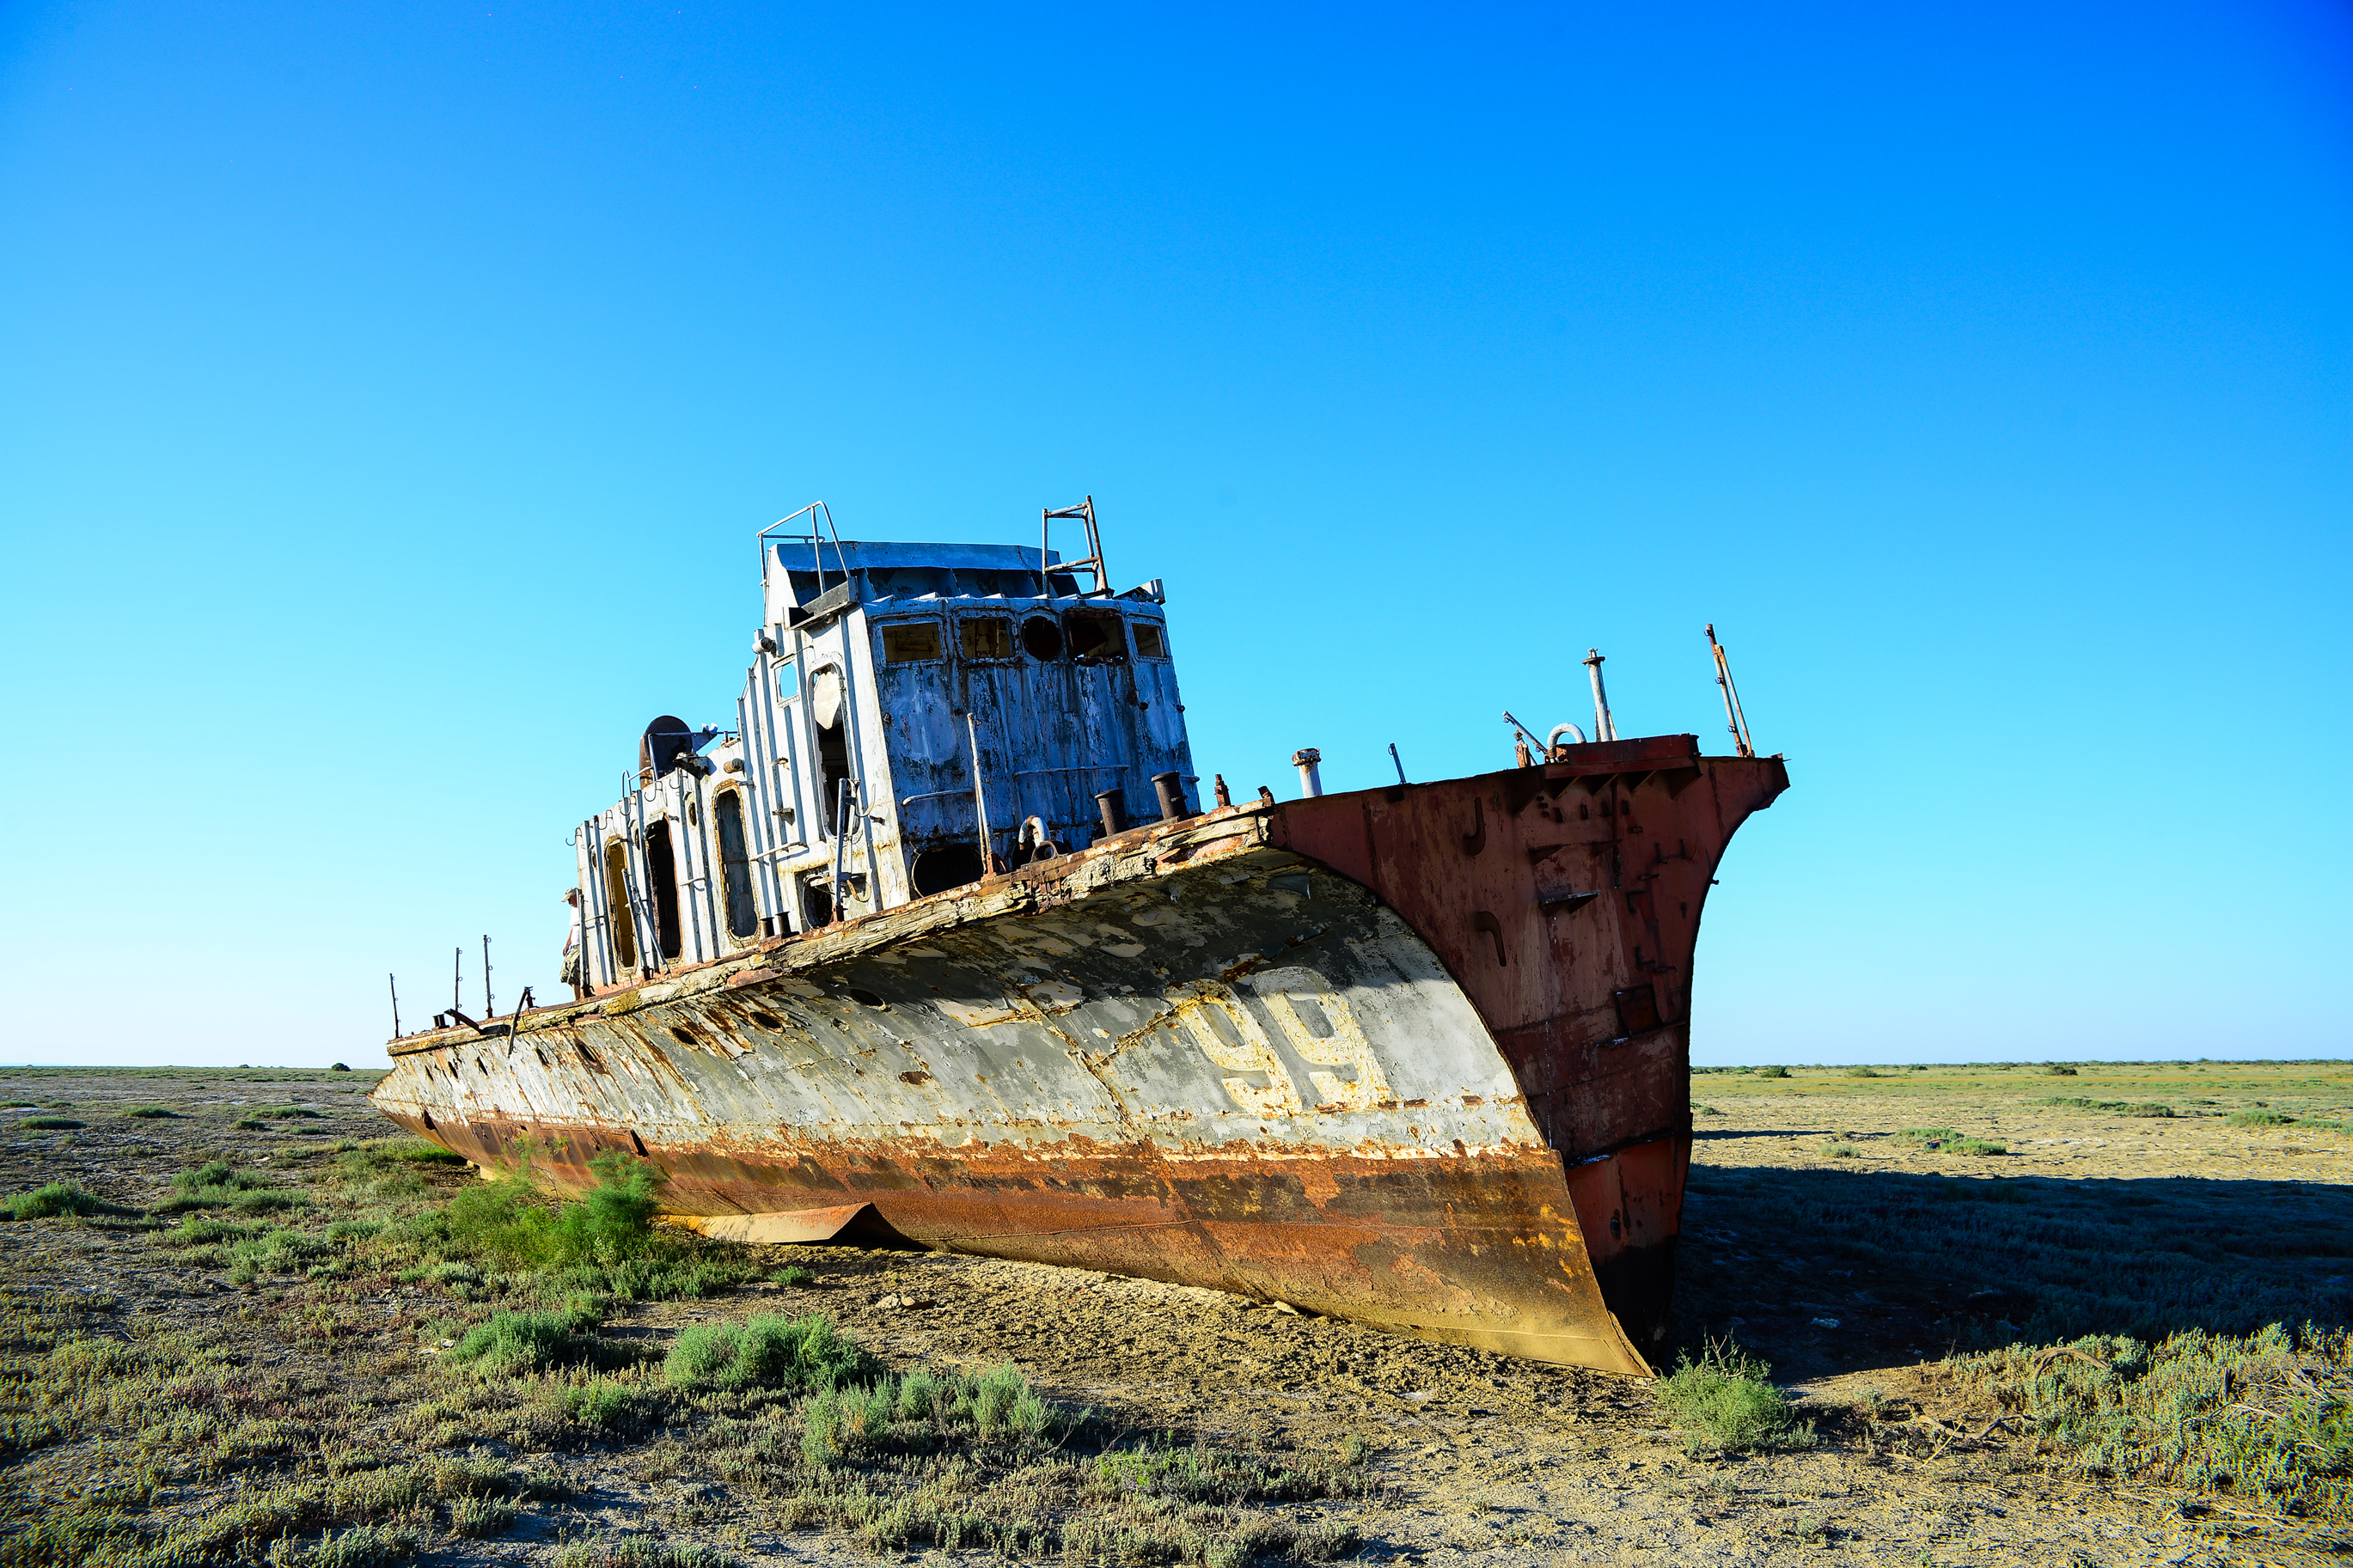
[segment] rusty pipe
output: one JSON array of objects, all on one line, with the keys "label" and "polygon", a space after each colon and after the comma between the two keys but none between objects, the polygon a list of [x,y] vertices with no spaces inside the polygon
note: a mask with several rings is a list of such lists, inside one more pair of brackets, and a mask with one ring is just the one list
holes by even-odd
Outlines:
[{"label": "rusty pipe", "polygon": [[1298,771],[1302,795],[1305,798],[1319,797],[1324,793],[1320,779],[1319,766],[1321,756],[1318,748],[1303,748],[1293,754],[1292,761]]}]

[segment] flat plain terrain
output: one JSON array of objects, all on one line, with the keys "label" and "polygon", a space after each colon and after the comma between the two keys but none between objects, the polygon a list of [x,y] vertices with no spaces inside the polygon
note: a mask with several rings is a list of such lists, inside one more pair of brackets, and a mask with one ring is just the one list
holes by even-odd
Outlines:
[{"label": "flat plain terrain", "polygon": [[[1,1070],[0,1196],[71,1180],[125,1211],[0,1226],[0,1295],[6,1301],[0,1519],[5,1562],[499,1563],[699,1568],[725,1562],[1358,1560],[1441,1564],[1864,1562],[1942,1564],[2342,1562],[2343,1540],[2325,1521],[2279,1519],[2216,1491],[2085,1469],[2070,1450],[2001,1422],[1946,1358],[2004,1343],[2353,1320],[2353,1073],[2343,1063],[2116,1067],[1703,1073],[1693,1079],[1696,1142],[1678,1300],[1679,1336],[1692,1351],[1727,1337],[1770,1362],[1815,1436],[1811,1447],[1718,1453],[1673,1427],[1653,1385],[1424,1343],[1217,1293],[985,1259],[824,1247],[707,1248],[697,1296],[604,1300],[570,1356],[533,1366],[461,1359],[469,1330],[526,1300],[515,1279],[395,1243],[481,1181],[465,1168],[417,1158],[365,1104],[372,1073]],[[681,1383],[681,1335],[820,1311],[892,1373],[975,1379],[1009,1363],[1045,1403],[1023,1437],[931,1438],[828,1456],[809,1447],[811,1396]],[[967,1521],[960,1545],[937,1543],[947,1516]]]}]

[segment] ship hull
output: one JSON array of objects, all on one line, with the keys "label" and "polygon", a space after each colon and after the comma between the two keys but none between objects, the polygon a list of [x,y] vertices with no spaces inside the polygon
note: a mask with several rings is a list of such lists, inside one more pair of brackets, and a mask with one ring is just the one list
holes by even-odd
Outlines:
[{"label": "ship hull", "polygon": [[[1778,790],[1778,770],[1639,742],[1588,749],[1587,765],[1223,811],[1134,832],[1020,872],[575,1005],[402,1040],[375,1101],[393,1119],[480,1163],[577,1190],[604,1150],[643,1155],[660,1171],[665,1208],[709,1233],[754,1241],[878,1237],[1215,1287],[1510,1353],[1634,1373],[1662,1342],[1689,1139],[1685,996],[1697,906],[1731,826]],[[1676,847],[1627,881],[1627,844],[1680,826]],[[1646,907],[1678,890],[1683,925]],[[1619,805],[1656,797],[1647,824]]]}]

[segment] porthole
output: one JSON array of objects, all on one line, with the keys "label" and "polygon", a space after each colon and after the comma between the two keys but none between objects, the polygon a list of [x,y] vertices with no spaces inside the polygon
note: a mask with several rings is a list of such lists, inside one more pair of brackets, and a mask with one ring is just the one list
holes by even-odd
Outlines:
[{"label": "porthole", "polygon": [[1063,647],[1063,637],[1060,626],[1051,616],[1035,616],[1023,622],[1020,634],[1022,647],[1032,658],[1042,660],[1050,660],[1060,657]]}]

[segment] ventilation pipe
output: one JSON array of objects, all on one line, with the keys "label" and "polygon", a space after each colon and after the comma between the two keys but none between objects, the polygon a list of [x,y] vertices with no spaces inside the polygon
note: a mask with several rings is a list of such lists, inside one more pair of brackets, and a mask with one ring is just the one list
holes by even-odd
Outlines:
[{"label": "ventilation pipe", "polygon": [[1595,707],[1595,742],[1614,741],[1618,738],[1609,707],[1601,667],[1606,658],[1599,654],[1598,649],[1589,648],[1588,657],[1582,661],[1589,669]]},{"label": "ventilation pipe", "polygon": [[1319,773],[1321,756],[1319,749],[1310,747],[1296,752],[1292,759],[1298,772],[1303,798],[1320,797],[1324,793]]}]

